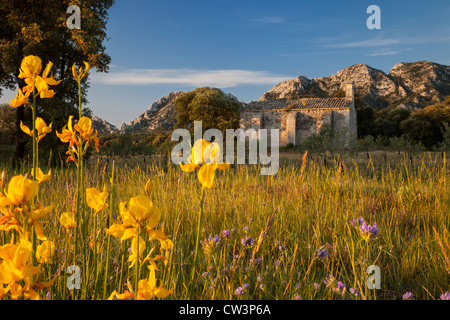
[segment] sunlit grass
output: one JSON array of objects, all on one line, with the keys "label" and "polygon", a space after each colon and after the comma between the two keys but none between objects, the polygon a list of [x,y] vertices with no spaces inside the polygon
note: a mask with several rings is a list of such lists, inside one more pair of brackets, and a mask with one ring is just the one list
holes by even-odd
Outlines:
[{"label": "sunlit grass", "polygon": [[[240,165],[216,174],[217,189],[205,189],[203,222],[201,231],[202,249],[199,253],[193,287],[192,299],[330,299],[401,299],[405,292],[411,291],[416,299],[437,299],[449,289],[450,255],[450,222],[449,169],[447,163],[431,157],[417,160],[412,164],[405,158],[392,165],[369,159],[354,161],[348,159],[343,163],[308,158],[302,174],[302,155],[293,155],[290,163],[282,166],[276,176],[261,176],[257,166]],[[201,187],[195,174],[183,173],[178,166],[136,162],[131,164],[121,161],[116,163],[114,199],[111,209],[113,220],[119,217],[118,204],[144,192],[146,181],[151,180],[149,196],[162,213],[160,228],[175,244],[165,267],[161,261],[157,262],[159,284],[173,291],[167,299],[184,299],[189,291]],[[52,288],[41,290],[40,295],[51,299],[80,298],[79,290],[67,291],[65,279],[67,266],[72,264],[72,259],[65,265],[66,247],[72,250],[73,234],[68,234],[59,222],[60,215],[73,207],[76,194],[76,168],[52,169],[52,180],[41,184],[40,199],[43,203],[55,203],[56,207],[46,220],[44,231],[47,237],[55,243],[56,251],[52,264],[45,266],[49,276],[58,276]],[[135,268],[129,268],[128,257],[132,239],[123,241],[111,236],[111,245],[108,278],[104,289],[106,249],[109,237],[103,230],[109,226],[109,209],[97,213],[97,259],[88,259],[88,266],[79,259],[75,263],[81,268],[96,270],[83,285],[88,299],[94,298],[94,282],[96,298],[107,298],[115,290],[120,293],[128,289],[127,282],[133,287]],[[105,168],[105,161],[92,159],[86,169],[85,187],[111,190],[112,160]],[[358,227],[352,225],[352,220],[360,217],[370,224],[376,223],[380,229],[377,237],[367,242],[361,236]],[[366,287],[367,267],[375,264],[381,269],[381,290],[371,290]],[[8,243],[12,234],[1,231],[0,244]],[[323,245],[328,253],[325,257],[315,256],[316,250]],[[331,274],[335,280],[328,288],[323,281]],[[339,291],[336,286],[339,281],[346,285],[345,291]],[[147,278],[147,267],[140,271],[140,278]],[[92,238],[94,224],[90,223],[87,232]],[[8,170],[8,178],[19,173]],[[351,288],[358,289],[359,295],[352,294]]]}]

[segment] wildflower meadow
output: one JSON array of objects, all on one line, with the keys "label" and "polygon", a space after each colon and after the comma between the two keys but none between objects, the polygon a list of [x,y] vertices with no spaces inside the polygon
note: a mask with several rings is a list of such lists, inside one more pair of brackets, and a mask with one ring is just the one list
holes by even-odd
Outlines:
[{"label": "wildflower meadow", "polygon": [[[70,117],[63,128],[55,128],[35,113],[40,99],[51,99],[54,93],[51,87],[60,84],[51,74],[52,62],[45,66],[37,56],[26,56],[22,62],[19,76],[27,83],[10,103],[12,108],[24,105],[32,111],[32,127],[20,126],[33,142],[32,165],[15,169],[4,163],[0,184],[0,299],[11,300],[29,299],[62,300],[144,300],[157,299],[180,300],[375,300],[450,300],[450,205],[448,156],[439,154],[424,156],[413,165],[406,156],[393,164],[378,164],[369,159],[363,162],[351,158],[324,163],[306,152],[283,162],[277,175],[261,176],[259,165],[228,165],[218,161],[222,152],[216,143],[200,140],[195,142],[190,163],[181,165],[107,159],[98,156],[99,139],[89,118],[82,116],[81,89],[79,95],[79,113]],[[56,134],[67,147],[67,165],[49,168],[46,159],[38,158],[39,142],[49,134]],[[79,83],[88,74],[90,67],[86,61],[84,66],[72,66],[73,77]],[[94,154],[88,161],[85,155],[89,149]],[[202,161],[194,161],[194,154]]]}]

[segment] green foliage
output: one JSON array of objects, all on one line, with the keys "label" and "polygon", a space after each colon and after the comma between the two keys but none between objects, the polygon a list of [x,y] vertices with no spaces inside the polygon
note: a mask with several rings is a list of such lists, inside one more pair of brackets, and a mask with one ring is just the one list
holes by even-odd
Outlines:
[{"label": "green foliage", "polygon": [[225,129],[235,129],[239,127],[240,112],[240,103],[225,96],[221,90],[215,88],[203,87],[183,94],[176,100],[174,109],[178,113],[177,122],[177,127],[185,127],[193,129],[192,125],[194,121],[202,121],[202,128],[203,132],[211,128],[215,128],[225,133]]},{"label": "green foliage", "polygon": [[450,151],[450,126],[448,123],[444,123],[443,126],[443,128],[441,129],[443,137],[443,139],[438,148],[438,150],[443,151]]},{"label": "green foliage", "polygon": [[432,105],[412,113],[409,118],[401,122],[400,127],[407,135],[417,141],[421,141],[428,149],[439,144],[443,138],[442,128],[444,127],[444,123],[450,123],[450,106],[446,106],[441,103]]},{"label": "green foliage", "polygon": [[444,123],[450,123],[450,95],[444,102],[430,105],[420,110],[413,111],[403,108],[387,108],[378,111],[366,105],[362,101],[356,105],[357,115],[358,137],[360,139],[370,136],[376,137],[380,146],[392,146],[391,141],[396,141],[394,144],[401,140],[405,147],[415,145],[420,149],[425,147],[429,150],[441,147],[443,142],[445,130]]},{"label": "green foliage", "polygon": [[363,105],[358,105],[356,106],[357,118],[358,137],[365,137],[365,136],[374,134],[374,125],[376,117],[376,113],[374,109],[369,106]]},{"label": "green foliage", "polygon": [[445,100],[444,101],[444,105],[446,106],[450,106],[450,96],[446,96]]},{"label": "green foliage", "polygon": [[15,125],[15,110],[7,104],[2,104],[0,107],[0,145],[13,145],[14,141]]},{"label": "green foliage", "polygon": [[121,156],[125,157],[134,156],[151,156],[156,154],[165,155],[173,148],[174,144],[171,140],[171,132],[167,131],[137,132],[126,131],[125,133],[118,133],[104,134],[99,137],[100,153],[101,155],[114,156]]},{"label": "green foliage", "polygon": [[152,155],[154,151],[154,147],[148,143],[149,141],[148,137],[144,134],[133,133],[129,131],[124,132],[126,133],[118,134],[112,134],[101,138],[100,143],[100,154],[104,155],[113,156],[122,156],[127,157],[139,155]]},{"label": "green foliage", "polygon": [[331,152],[342,152],[350,147],[345,143],[347,132],[344,130],[335,130],[332,126],[328,125],[322,126],[319,134],[317,135],[315,134],[310,136],[303,141],[302,141],[300,145],[296,146],[295,149],[316,153]]}]

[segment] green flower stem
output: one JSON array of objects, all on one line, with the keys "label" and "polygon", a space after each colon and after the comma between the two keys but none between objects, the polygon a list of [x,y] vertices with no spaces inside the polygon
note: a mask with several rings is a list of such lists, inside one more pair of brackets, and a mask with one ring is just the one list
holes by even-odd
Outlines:
[{"label": "green flower stem", "polygon": [[[102,300],[106,300],[107,298],[107,285],[109,266],[110,255],[111,245],[111,235],[108,234],[107,248],[106,257],[106,263],[104,275]],[[109,228],[112,222],[112,218],[114,207],[114,177],[115,165],[113,160],[112,171],[111,184],[110,201],[109,220],[109,224],[107,227]]]},{"label": "green flower stem", "polygon": [[189,287],[188,298],[190,300],[192,296],[193,286],[194,281],[195,277],[196,265],[197,261],[199,244],[200,240],[201,226],[203,211],[204,190],[206,188],[202,187],[201,191],[201,195],[200,208],[198,219],[197,232],[196,238],[195,249],[193,264],[191,271],[191,278]]},{"label": "green flower stem", "polygon": [[94,223],[93,232],[94,232],[93,236],[94,248],[93,247],[94,252],[93,261],[94,269],[93,274],[95,275],[94,278],[93,288],[94,292],[93,295],[93,299],[96,300],[96,294],[97,268],[97,213],[93,212]]},{"label": "green flower stem", "polygon": [[140,228],[138,225],[137,229],[136,242],[136,253],[135,272],[135,289],[134,287],[135,295],[135,299],[137,299],[138,291],[139,274],[140,258],[139,260],[140,255],[139,240]]},{"label": "green flower stem", "polygon": [[68,256],[69,246],[69,242],[68,238],[69,230],[66,230],[65,241],[65,261],[64,266],[66,270],[63,270],[64,275],[63,290],[63,300],[66,300],[66,289],[65,285],[67,282],[67,272],[66,272],[68,265]]},{"label": "green flower stem", "polygon": [[[34,84],[33,85],[33,96],[32,119],[32,134],[33,156],[32,160],[33,166],[33,178],[36,179],[37,156],[37,150],[36,131],[36,127],[35,123],[36,117],[36,90]],[[36,237],[34,225],[32,225],[31,233],[32,245],[32,260],[34,266],[36,263]],[[37,198],[33,198],[32,201],[32,206],[34,206]]]},{"label": "green flower stem", "polygon": [[79,99],[79,120],[81,119],[82,115],[82,105],[81,88],[81,81],[82,80],[78,81],[78,85]]},{"label": "green flower stem", "polygon": [[123,254],[122,255],[122,259],[120,273],[118,288],[118,292],[122,292],[123,288],[123,281],[125,266],[125,258],[127,250],[127,241],[125,240],[123,240],[122,250]]}]

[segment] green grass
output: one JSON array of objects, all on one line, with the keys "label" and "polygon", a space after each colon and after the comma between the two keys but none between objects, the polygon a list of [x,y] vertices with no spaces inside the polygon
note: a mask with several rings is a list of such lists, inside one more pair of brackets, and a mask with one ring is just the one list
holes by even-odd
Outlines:
[{"label": "green grass", "polygon": [[[283,155],[281,170],[274,176],[260,176],[258,166],[235,166],[215,176],[219,188],[205,190],[204,211],[200,240],[219,235],[220,241],[203,248],[199,255],[192,299],[294,299],[299,295],[304,299],[401,299],[405,291],[412,291],[416,299],[439,299],[440,294],[450,289],[450,216],[449,167],[440,154],[416,156],[411,164],[409,156],[394,154],[371,154],[369,160],[364,153],[353,158],[345,157],[342,166],[331,157],[325,162],[323,156],[309,157],[302,174],[302,154]],[[138,159],[116,162],[115,183],[115,200],[111,208],[114,217],[118,217],[118,203],[143,193],[145,184],[149,178],[152,184],[150,196],[154,204],[163,213],[159,228],[172,238],[174,246],[167,266],[157,261],[159,284],[174,291],[167,299],[185,299],[188,290],[194,250],[201,188],[195,173],[184,173],[178,167],[155,161],[144,163]],[[45,266],[49,276],[59,275],[51,290],[50,298],[61,299],[65,288],[64,276],[65,264],[66,231],[59,223],[59,214],[71,210],[76,189],[76,170],[72,168],[52,169],[52,180],[42,185],[40,200],[43,204],[57,203],[56,209],[47,217],[44,232],[58,250],[51,265]],[[120,292],[127,288],[126,282],[134,283],[134,268],[128,269],[128,249],[131,245],[131,239],[123,242],[113,237],[106,291],[108,297],[114,289]],[[108,235],[103,231],[108,222],[109,209],[98,214],[99,254],[97,258],[98,275],[82,283],[89,299],[93,297],[93,283],[98,280],[97,297],[102,296],[106,246]],[[105,170],[105,161],[92,159],[87,169],[86,186],[102,189],[105,184],[110,192],[111,160]],[[377,238],[366,243],[351,221],[362,216],[369,224],[377,223],[380,231]],[[369,290],[366,285],[367,269],[371,265],[378,265],[381,271],[381,290]],[[315,250],[324,244],[329,255],[322,259],[314,258]],[[348,288],[343,295],[332,290],[338,280]],[[333,285],[326,287],[323,281],[330,274],[337,278]],[[250,236],[255,240],[251,246],[242,246],[241,239]],[[11,233],[0,235],[0,244],[8,243]],[[350,287],[357,288],[362,294],[356,297],[349,292]],[[145,265],[140,272],[141,280],[149,274]],[[79,298],[80,294],[65,292],[68,298]],[[245,287],[242,296],[234,293],[238,287]],[[228,238],[222,236],[222,230],[231,230]],[[88,266],[92,271],[94,259],[89,259]],[[86,267],[78,258],[77,264],[82,269]],[[18,173],[8,169],[9,178]],[[144,258],[152,246],[149,241]],[[87,232],[92,235],[92,221]],[[67,244],[72,245],[73,240],[69,236]],[[47,290],[42,290],[40,295],[45,297]]]}]

